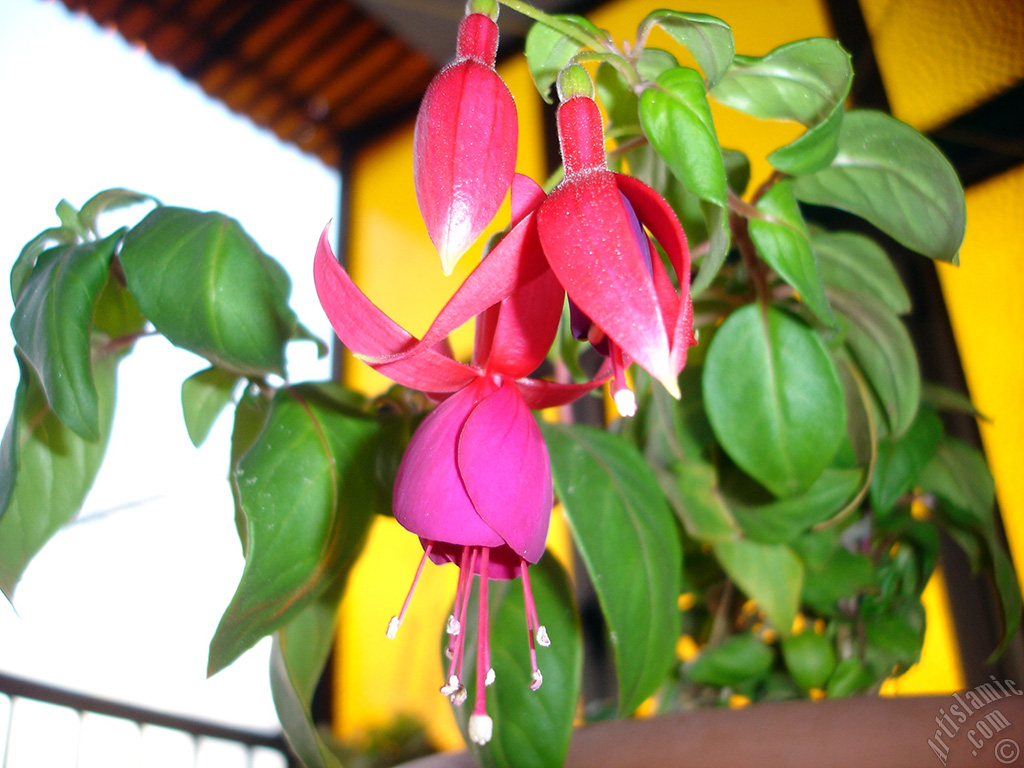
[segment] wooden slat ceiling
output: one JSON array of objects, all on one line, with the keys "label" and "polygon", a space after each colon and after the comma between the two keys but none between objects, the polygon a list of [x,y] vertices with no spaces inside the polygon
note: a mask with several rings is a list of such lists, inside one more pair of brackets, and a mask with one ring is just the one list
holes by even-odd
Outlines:
[{"label": "wooden slat ceiling", "polygon": [[[414,111],[430,78],[454,52],[455,31],[464,9],[464,0],[357,0],[353,3],[342,0],[61,0],[70,10],[88,13],[99,25],[116,29],[128,42],[144,46],[156,60],[171,65],[199,85],[211,96],[335,168],[340,161],[342,145],[371,138]],[[503,50],[521,41],[514,24],[511,36],[502,17]],[[553,1],[541,4],[552,10],[581,4]],[[521,19],[517,29],[526,30]]]}]

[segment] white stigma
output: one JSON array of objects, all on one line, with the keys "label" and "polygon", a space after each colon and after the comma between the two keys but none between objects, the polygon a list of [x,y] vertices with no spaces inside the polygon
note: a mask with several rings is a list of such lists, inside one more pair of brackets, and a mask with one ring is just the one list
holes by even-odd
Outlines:
[{"label": "white stigma", "polygon": [[489,668],[487,673],[485,677],[485,686],[491,686],[494,682],[496,678],[495,672],[493,668]]},{"label": "white stigma", "polygon": [[543,682],[543,677],[541,671],[538,669],[534,669],[532,675],[532,680],[530,685],[530,689],[534,691],[538,690],[541,686]]},{"label": "white stigma", "polygon": [[551,643],[545,625],[539,625],[535,632],[535,639],[537,644],[543,647],[549,647]]},{"label": "white stigma", "polygon": [[493,732],[493,721],[487,714],[477,714],[475,713],[470,716],[468,724],[468,734],[471,741],[476,744],[483,745],[487,743],[491,740]]},{"label": "white stigma", "polygon": [[455,675],[451,675],[446,685],[442,686],[440,689],[440,693],[446,696],[452,696],[459,689],[460,685],[459,678]]},{"label": "white stigma", "polygon": [[619,415],[623,417],[631,417],[635,415],[637,410],[637,406],[634,393],[628,387],[615,392],[613,398]]},{"label": "white stigma", "polygon": [[390,620],[387,627],[386,636],[390,639],[395,639],[400,623],[398,616],[393,616]]},{"label": "white stigma", "polygon": [[446,632],[450,635],[458,635],[461,630],[461,627],[459,622],[454,615],[449,615],[446,626]]}]

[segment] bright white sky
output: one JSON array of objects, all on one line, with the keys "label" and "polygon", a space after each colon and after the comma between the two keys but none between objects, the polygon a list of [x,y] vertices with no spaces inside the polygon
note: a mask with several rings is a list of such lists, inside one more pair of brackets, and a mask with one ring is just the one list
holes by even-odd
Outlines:
[{"label": "bright white sky", "polygon": [[[206,365],[199,358],[174,349],[161,339],[146,339],[121,367],[118,413],[106,462],[78,522],[59,534],[28,569],[16,593],[14,609],[0,597],[0,671],[150,707],[270,730],[277,730],[267,679],[268,641],[213,679],[205,679],[207,644],[237,584],[243,562],[234,527],[231,497],[226,480],[230,423],[223,417],[202,450],[192,449],[181,418],[179,391],[181,380]],[[213,102],[177,74],[84,17],[70,15],[60,3],[37,0],[1,0],[0,19],[0,316],[0,430],[8,419],[18,375],[8,323],[12,308],[6,277],[22,245],[41,230],[57,223],[53,208],[62,197],[78,207],[102,188],[125,187],[153,194],[168,204],[222,211],[240,220],[265,250],[283,262],[294,280],[293,304],[302,321],[326,339],[329,331],[312,288],[311,263],[317,236],[338,207],[339,175]],[[329,368],[308,343],[293,345],[290,368],[293,380],[328,377]]]}]

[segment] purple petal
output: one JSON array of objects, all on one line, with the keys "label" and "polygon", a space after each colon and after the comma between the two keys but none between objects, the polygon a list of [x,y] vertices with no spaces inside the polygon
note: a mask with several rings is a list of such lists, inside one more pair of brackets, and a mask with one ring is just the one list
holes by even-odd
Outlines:
[{"label": "purple petal", "polygon": [[489,378],[479,378],[476,382],[454,394],[432,411],[415,431],[399,467],[394,486],[393,505],[395,518],[402,526],[425,539],[453,544],[494,547],[504,544],[503,538],[480,517],[466,490],[459,469],[458,452],[459,436],[467,419],[477,406],[479,401],[498,388]]},{"label": "purple petal", "polygon": [[514,384],[509,382],[482,400],[467,418],[458,442],[458,464],[465,487],[481,518],[502,537],[511,549],[529,562],[536,562],[544,552],[553,499],[551,472],[547,449],[533,416]]}]

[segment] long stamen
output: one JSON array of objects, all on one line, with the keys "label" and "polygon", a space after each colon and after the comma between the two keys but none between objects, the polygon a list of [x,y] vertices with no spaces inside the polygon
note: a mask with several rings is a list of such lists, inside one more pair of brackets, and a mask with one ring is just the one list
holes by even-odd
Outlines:
[{"label": "long stamen", "polygon": [[621,348],[614,342],[609,339],[609,349],[614,376],[612,384],[612,394],[618,413],[624,417],[633,417],[637,410],[635,395],[629,387],[625,378],[625,368]]},{"label": "long stamen", "polygon": [[468,735],[473,742],[480,745],[488,743],[492,737],[493,721],[486,713],[486,672],[489,668],[488,576],[489,548],[483,547],[481,551],[480,584],[479,589],[477,666],[476,673],[476,695],[474,709],[468,721]]},{"label": "long stamen", "polygon": [[[461,683],[465,641],[465,633],[460,631],[457,635],[452,635],[449,640],[449,646],[446,652],[450,660],[447,682],[441,689],[442,694],[449,696],[454,705],[461,706],[465,701],[467,694],[465,686]],[[472,580],[472,574],[476,561],[476,547],[464,547],[460,560],[460,575],[457,590],[456,603],[459,607],[458,617],[455,622],[461,627],[465,626]]]},{"label": "long stamen", "polygon": [[414,578],[403,604],[399,614],[390,619],[387,629],[386,634],[389,639],[394,639],[407,611],[417,584],[419,580],[426,562],[432,549],[434,542],[430,541],[426,546],[414,576]]},{"label": "long stamen", "polygon": [[538,666],[536,652],[536,644],[538,643],[544,646],[550,645],[546,630],[539,622],[528,573],[528,565],[525,560],[521,560],[521,576],[524,593],[524,603],[528,634],[528,640],[531,668],[531,690],[538,690],[544,680]]}]

